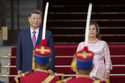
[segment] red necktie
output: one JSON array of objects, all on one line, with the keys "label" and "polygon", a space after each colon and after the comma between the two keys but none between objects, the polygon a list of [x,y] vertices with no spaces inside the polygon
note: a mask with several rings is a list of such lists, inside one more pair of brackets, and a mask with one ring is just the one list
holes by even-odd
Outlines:
[{"label": "red necktie", "polygon": [[31,32],[33,33],[32,40],[33,45],[35,48],[36,42],[36,35],[35,37],[36,32],[35,31]]}]

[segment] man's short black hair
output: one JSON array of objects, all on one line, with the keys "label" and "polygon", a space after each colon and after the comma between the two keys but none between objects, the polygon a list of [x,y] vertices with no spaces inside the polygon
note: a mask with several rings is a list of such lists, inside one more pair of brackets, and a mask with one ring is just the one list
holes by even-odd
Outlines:
[{"label": "man's short black hair", "polygon": [[30,12],[32,13],[29,13],[28,17],[29,17],[33,14],[40,14],[42,17],[42,12],[41,11],[37,9],[34,9]]}]

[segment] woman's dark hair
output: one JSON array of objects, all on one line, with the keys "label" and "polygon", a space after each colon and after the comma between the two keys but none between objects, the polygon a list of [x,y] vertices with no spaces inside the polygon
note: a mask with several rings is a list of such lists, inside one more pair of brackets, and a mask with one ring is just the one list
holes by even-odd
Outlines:
[{"label": "woman's dark hair", "polygon": [[96,29],[96,36],[99,37],[100,31],[98,23],[94,21],[92,21],[91,20],[90,25],[95,25]]}]

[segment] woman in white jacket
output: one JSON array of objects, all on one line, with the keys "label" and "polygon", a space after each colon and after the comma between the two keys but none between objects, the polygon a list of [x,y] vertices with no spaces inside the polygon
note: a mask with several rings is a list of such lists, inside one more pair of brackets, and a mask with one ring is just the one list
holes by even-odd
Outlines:
[{"label": "woman in white jacket", "polygon": [[[87,45],[89,50],[93,52],[94,52],[93,65],[92,72],[91,70],[90,77],[91,77],[95,79],[104,80],[109,79],[110,75],[110,71],[112,68],[112,66],[110,54],[108,44],[104,41],[98,39],[99,32],[99,28],[97,23],[93,22],[90,23],[90,27],[89,31],[90,30],[88,43]],[[77,48],[77,52],[81,51],[84,47],[85,46],[85,42],[80,42]]]}]

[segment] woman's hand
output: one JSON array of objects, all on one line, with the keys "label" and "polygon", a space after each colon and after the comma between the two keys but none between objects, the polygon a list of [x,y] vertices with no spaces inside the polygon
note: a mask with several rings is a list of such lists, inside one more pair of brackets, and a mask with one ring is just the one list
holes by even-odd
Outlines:
[{"label": "woman's hand", "polygon": [[105,78],[108,79],[110,78],[110,72],[106,72],[105,74]]}]

